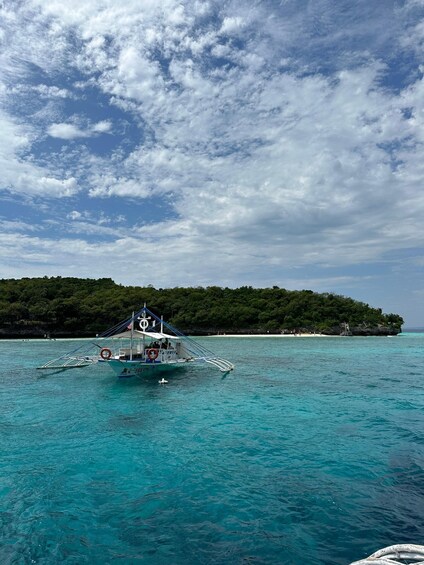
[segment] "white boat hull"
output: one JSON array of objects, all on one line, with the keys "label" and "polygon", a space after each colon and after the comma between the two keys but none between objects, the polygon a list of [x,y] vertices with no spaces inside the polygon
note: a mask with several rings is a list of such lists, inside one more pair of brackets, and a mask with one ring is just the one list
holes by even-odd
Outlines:
[{"label": "white boat hull", "polygon": [[113,359],[106,362],[115,373],[115,374],[121,378],[127,378],[135,376],[149,376],[149,375],[177,370],[186,367],[189,360],[182,359],[163,363],[159,362],[132,361],[128,360],[117,360]]}]

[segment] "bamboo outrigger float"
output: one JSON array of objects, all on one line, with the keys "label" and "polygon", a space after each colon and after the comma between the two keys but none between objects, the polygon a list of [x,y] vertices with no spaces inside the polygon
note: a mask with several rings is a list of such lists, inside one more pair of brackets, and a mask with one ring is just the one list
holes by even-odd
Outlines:
[{"label": "bamboo outrigger float", "polygon": [[224,373],[234,370],[234,365],[228,360],[218,357],[214,353],[181,332],[157,316],[144,305],[142,309],[134,314],[128,319],[111,328],[91,342],[56,359],[51,360],[37,368],[42,370],[79,368],[101,363],[111,368],[119,377],[124,378],[135,376],[146,376],[150,374],[173,370],[183,367],[188,363],[207,363],[214,366]]}]

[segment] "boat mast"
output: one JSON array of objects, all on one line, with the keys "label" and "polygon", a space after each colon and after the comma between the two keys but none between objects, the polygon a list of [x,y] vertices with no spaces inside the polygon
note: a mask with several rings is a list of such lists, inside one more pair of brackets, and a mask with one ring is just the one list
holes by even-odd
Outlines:
[{"label": "boat mast", "polygon": [[[145,347],[145,332],[144,334],[145,329],[143,328],[142,327],[143,331],[143,352],[142,350],[145,359],[147,362],[147,359]],[[144,310],[142,314],[143,318],[146,318],[146,301],[144,304]]]},{"label": "boat mast", "polygon": [[134,323],[134,310],[132,313],[131,327],[130,346],[130,359],[132,362],[133,356],[133,341]]}]

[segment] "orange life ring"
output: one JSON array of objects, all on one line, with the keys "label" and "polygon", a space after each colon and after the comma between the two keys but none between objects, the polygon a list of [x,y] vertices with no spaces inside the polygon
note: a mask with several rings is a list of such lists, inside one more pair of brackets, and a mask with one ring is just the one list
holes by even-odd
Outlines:
[{"label": "orange life ring", "polygon": [[103,360],[108,360],[110,359],[112,355],[112,351],[108,348],[102,348],[100,352],[100,356],[101,356]]},{"label": "orange life ring", "polygon": [[146,350],[146,354],[149,360],[153,361],[156,360],[159,354],[159,350],[155,348],[151,348]]}]

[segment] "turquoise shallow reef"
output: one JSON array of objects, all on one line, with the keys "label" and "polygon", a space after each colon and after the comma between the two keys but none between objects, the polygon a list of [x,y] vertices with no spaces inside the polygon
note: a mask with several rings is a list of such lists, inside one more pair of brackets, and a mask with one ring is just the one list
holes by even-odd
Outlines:
[{"label": "turquoise shallow reef", "polygon": [[411,333],[392,338],[206,338],[201,342],[236,364],[236,370],[225,378],[211,367],[181,371],[164,386],[156,380],[118,380],[102,366],[46,375],[34,367],[74,346],[66,341],[0,341],[0,564],[103,564],[108,563],[181,564],[346,564],[393,543],[424,543],[424,333]]}]

